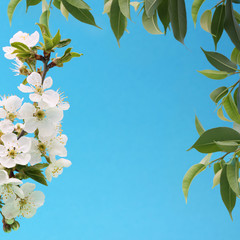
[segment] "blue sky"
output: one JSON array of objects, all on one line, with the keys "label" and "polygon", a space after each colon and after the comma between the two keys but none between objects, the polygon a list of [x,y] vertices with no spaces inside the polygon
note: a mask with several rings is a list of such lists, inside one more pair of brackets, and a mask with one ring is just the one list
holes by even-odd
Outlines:
[{"label": "blue sky", "polygon": [[[194,124],[194,117],[196,113],[206,129],[218,126],[228,126],[217,118],[214,105],[208,97],[211,91],[224,84],[228,85],[237,79],[218,81],[210,80],[198,74],[196,70],[211,69],[200,49],[200,45],[206,50],[214,50],[214,44],[209,34],[200,29],[199,22],[195,30],[190,17],[190,3],[188,3],[188,32],[186,40],[186,47],[174,40],[171,32],[166,36],[154,36],[147,33],[141,24],[141,18],[134,13],[128,27],[130,34],[125,34],[119,48],[109,25],[108,17],[102,14],[104,2],[89,0],[98,25],[104,29],[102,30],[80,23],[70,16],[68,23],[58,10],[53,10],[50,20],[51,29],[54,34],[59,27],[64,38],[70,38],[75,51],[82,52],[84,56],[69,63],[62,68],[55,68],[48,74],[54,79],[54,89],[60,88],[68,98],[72,108],[65,114],[63,126],[64,131],[68,136],[68,158],[74,164],[47,187],[37,186],[47,195],[45,204],[32,219],[20,219],[21,230],[8,235],[2,233],[4,240],[12,239],[37,240],[47,239],[58,240],[190,240],[214,239],[223,240],[238,236],[238,229],[240,218],[238,202],[233,214],[234,221],[232,222],[220,198],[219,186],[212,190],[213,169],[208,169],[195,179],[190,190],[188,203],[186,206],[181,188],[182,178],[190,166],[199,162],[204,156],[194,150],[186,152],[198,137]],[[9,40],[15,32],[20,30],[31,33],[38,29],[35,24],[40,16],[40,6],[30,8],[29,14],[25,14],[25,4],[21,3],[14,15],[11,29],[7,17],[7,1],[1,1],[1,47],[9,45]],[[21,81],[22,77],[14,77],[10,69],[11,63],[0,54],[1,83],[0,94],[16,94],[23,97],[16,87]],[[225,34],[219,44],[219,51],[229,56],[233,47]]]}]

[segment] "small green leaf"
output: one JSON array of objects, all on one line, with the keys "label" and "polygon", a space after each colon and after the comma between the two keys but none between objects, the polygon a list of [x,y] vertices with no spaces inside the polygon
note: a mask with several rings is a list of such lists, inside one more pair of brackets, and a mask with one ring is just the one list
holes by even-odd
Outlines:
[{"label": "small green leaf", "polygon": [[223,141],[225,142],[219,141],[215,141],[215,143],[219,149],[220,150],[224,152],[233,152],[238,148],[239,144],[233,141]]},{"label": "small green leaf", "polygon": [[236,193],[237,197],[240,193],[240,189],[238,180],[239,178],[239,164],[238,159],[234,157],[226,166],[227,166],[227,171],[226,169],[227,174],[227,178],[230,186],[232,190]]},{"label": "small green leaf", "polygon": [[71,43],[71,39],[64,39],[60,41],[56,47],[58,48],[62,48],[70,44]]},{"label": "small green leaf", "polygon": [[231,122],[233,122],[231,120],[227,119],[224,115],[222,107],[220,107],[217,112],[218,117],[222,120],[224,121]]},{"label": "small green leaf", "polygon": [[60,4],[60,10],[62,14],[66,19],[67,21],[68,19],[69,13],[65,7],[64,6],[62,2]]},{"label": "small green leaf", "polygon": [[193,148],[202,153],[210,153],[222,151],[219,146],[220,145],[215,143],[217,142],[226,142],[226,143],[230,141],[235,142],[240,142],[240,133],[239,133],[231,128],[225,127],[217,127],[219,128],[215,128],[205,131],[194,144],[189,150]]},{"label": "small green leaf", "polygon": [[28,46],[23,43],[19,42],[13,42],[15,43],[11,43],[11,46],[15,48],[24,52],[29,52],[30,50]]},{"label": "small green leaf", "polygon": [[56,8],[60,10],[60,2],[61,4],[60,0],[53,0],[53,4]]},{"label": "small green leaf", "polygon": [[135,11],[139,11],[138,10],[140,6],[140,2],[134,1],[135,2],[130,2],[130,5],[133,6]]},{"label": "small green leaf", "polygon": [[240,51],[236,48],[234,48],[231,55],[231,61],[236,64],[240,65]]},{"label": "small green leaf", "polygon": [[215,162],[213,168],[214,166],[214,171],[215,175],[219,170],[223,169],[221,167],[221,163],[220,162],[216,162],[216,164]]},{"label": "small green leaf", "polygon": [[229,94],[223,99],[222,103],[227,114],[230,118],[230,119],[239,124],[240,124],[240,115],[239,115],[237,107],[233,99],[231,94]]},{"label": "small green leaf", "polygon": [[103,14],[107,13],[108,15],[110,13],[111,7],[113,0],[111,0],[107,1],[104,5],[104,9]]},{"label": "small green leaf", "polygon": [[158,26],[157,19],[157,15],[156,11],[155,13],[152,17],[148,18],[148,15],[147,17],[145,10],[142,16],[142,22],[145,29],[147,31],[152,34],[156,35],[161,34],[163,34],[159,28]]},{"label": "small green leaf", "polygon": [[182,187],[184,195],[186,202],[187,203],[188,194],[190,186],[194,178],[201,172],[206,169],[206,165],[202,164],[197,164],[195,165],[194,165],[188,170],[183,179]]},{"label": "small green leaf", "polygon": [[179,41],[184,44],[184,39],[186,35],[187,31],[187,17],[186,12],[185,1],[183,0],[169,0],[169,12],[170,20],[174,35],[175,39]]},{"label": "small green leaf", "polygon": [[131,19],[130,14],[130,0],[118,0],[119,2],[119,6],[122,13],[126,18]]},{"label": "small green leaf", "polygon": [[220,190],[222,199],[230,215],[230,216],[232,220],[232,210],[234,209],[236,201],[236,195],[234,191],[231,188],[228,181],[227,176],[227,167],[226,164],[223,168],[220,179]]},{"label": "small green leaf", "polygon": [[57,34],[56,34],[52,40],[53,44],[53,46],[54,46],[58,45],[61,39],[60,31],[58,30]]},{"label": "small green leaf", "polygon": [[27,11],[29,6],[33,6],[38,4],[43,0],[26,0],[26,11]]},{"label": "small green leaf", "polygon": [[10,0],[7,11],[8,16],[10,24],[11,25],[13,14],[17,6],[21,1],[22,0]]},{"label": "small green leaf", "polygon": [[40,169],[36,168],[33,165],[32,167],[28,167],[23,169],[23,171],[27,176],[40,183],[46,186],[48,185],[46,181],[45,177],[42,173]]},{"label": "small green leaf", "polygon": [[213,188],[219,184],[220,184],[220,181],[222,170],[221,168],[215,175],[213,181],[213,187],[211,188]]},{"label": "small green leaf", "polygon": [[196,115],[195,116],[195,124],[197,131],[199,135],[202,135],[205,131],[201,123]]},{"label": "small green leaf", "polygon": [[224,25],[225,9],[225,5],[223,4],[221,5],[219,5],[216,9],[213,16],[212,21],[211,27],[211,31],[215,46],[215,51],[217,48],[217,44],[221,37],[223,32]]},{"label": "small green leaf", "polygon": [[218,103],[226,94],[227,96],[228,90],[228,88],[226,87],[220,87],[216,89],[210,94],[210,97],[212,100],[213,101],[216,103]]},{"label": "small green leaf", "polygon": [[191,13],[192,17],[195,27],[196,27],[196,25],[198,13],[202,5],[205,1],[206,0],[194,0],[193,4],[192,5]]},{"label": "small green leaf", "polygon": [[200,71],[197,71],[207,77],[212,79],[217,80],[225,79],[228,75],[228,73],[224,71],[208,70],[204,70]]},{"label": "small green leaf", "polygon": [[205,30],[207,32],[211,33],[211,28],[212,14],[211,10],[206,10],[202,15],[200,19],[200,24],[203,30]]},{"label": "small green leaf", "polygon": [[237,65],[232,62],[226,57],[223,55],[219,53],[215,52],[206,51],[201,48],[210,64],[211,64],[216,68],[221,71],[225,71],[229,73],[237,72],[236,71],[237,69]]},{"label": "small green leaf", "polygon": [[75,52],[71,52],[71,56],[74,57],[79,57],[83,55],[84,54],[80,54]]}]

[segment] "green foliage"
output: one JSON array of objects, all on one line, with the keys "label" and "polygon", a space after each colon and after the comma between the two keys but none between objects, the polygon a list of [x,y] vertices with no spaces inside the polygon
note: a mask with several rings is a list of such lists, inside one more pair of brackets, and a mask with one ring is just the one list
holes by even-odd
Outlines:
[{"label": "green foliage", "polygon": [[201,136],[205,131],[201,123],[196,115],[195,116],[195,123],[196,129],[199,135]]},{"label": "green foliage", "polygon": [[194,3],[193,1],[191,12],[193,21],[195,26],[196,26],[197,19],[198,13],[202,5],[205,1],[206,0],[194,0]]},{"label": "green foliage", "polygon": [[21,1],[22,0],[11,0],[9,3],[7,11],[8,16],[10,24],[11,24],[12,20],[13,14],[17,6]]}]

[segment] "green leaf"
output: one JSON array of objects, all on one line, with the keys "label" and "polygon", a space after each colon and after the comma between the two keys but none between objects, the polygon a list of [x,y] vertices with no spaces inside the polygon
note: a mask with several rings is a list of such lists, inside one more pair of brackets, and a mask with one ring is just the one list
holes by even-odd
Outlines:
[{"label": "green leaf", "polygon": [[215,175],[219,170],[223,169],[221,167],[221,163],[220,162],[216,162],[215,164],[214,162],[214,171]]},{"label": "green leaf", "polygon": [[227,170],[226,169],[227,177],[228,181],[231,188],[236,194],[238,196],[240,194],[239,181],[238,183],[239,175],[239,164],[238,159],[234,157],[226,166]]},{"label": "green leaf", "polygon": [[224,121],[231,122],[233,122],[231,120],[227,119],[224,115],[222,107],[220,107],[217,112],[218,117],[222,120]]},{"label": "green leaf", "polygon": [[230,119],[239,124],[240,124],[240,115],[239,115],[237,107],[233,99],[231,94],[229,94],[223,99],[222,103],[227,114],[230,118]]},{"label": "green leaf", "polygon": [[213,181],[213,187],[211,188],[213,188],[219,184],[220,184],[220,181],[222,170],[221,168],[215,175]]},{"label": "green leaf", "polygon": [[56,8],[60,10],[60,2],[61,4],[60,0],[53,0],[53,4]]},{"label": "green leaf", "polygon": [[240,28],[234,16],[232,2],[231,0],[227,0],[226,6],[226,10],[225,17],[224,26],[225,30],[229,36],[231,40],[238,50],[240,50]]},{"label": "green leaf", "polygon": [[126,18],[131,19],[130,14],[130,0],[118,0],[119,2],[119,6],[122,13]]},{"label": "green leaf", "polygon": [[197,131],[199,135],[202,135],[205,131],[201,123],[196,115],[195,116],[195,124]]},{"label": "green leaf", "polygon": [[79,57],[83,55],[84,54],[80,54],[75,52],[71,52],[71,56],[74,57]]},{"label": "green leaf", "polygon": [[123,35],[125,30],[127,26],[127,22],[125,17],[120,10],[120,9],[119,5],[118,0],[113,0],[111,7],[110,16],[110,21],[112,30],[117,40],[117,41],[119,45],[119,41]]},{"label": "green leaf", "polygon": [[99,28],[96,24],[93,16],[88,9],[83,9],[77,8],[68,3],[66,0],[62,0],[62,2],[64,6],[71,15],[80,21],[84,23],[89,24],[95,26]]},{"label": "green leaf", "polygon": [[159,18],[162,23],[164,27],[165,31],[164,31],[166,35],[167,30],[168,26],[169,28],[170,18],[168,10],[168,0],[163,0],[158,7],[158,10],[157,8]]},{"label": "green leaf", "polygon": [[38,4],[43,0],[26,0],[26,11],[27,11],[29,6],[33,6]]},{"label": "green leaf", "polygon": [[219,147],[219,145],[215,143],[218,142],[227,142],[231,141],[236,142],[240,142],[240,133],[239,133],[231,128],[225,127],[217,127],[219,128],[214,128],[206,131],[204,132],[190,149],[194,148],[198,151],[202,153],[210,153],[222,151]]},{"label": "green leaf", "polygon": [[221,71],[225,71],[229,73],[232,73],[236,71],[237,69],[237,65],[232,62],[226,57],[223,55],[219,53],[215,52],[206,51],[201,48],[210,64],[211,64],[216,68]]},{"label": "green leaf", "polygon": [[45,177],[42,173],[40,169],[34,167],[34,166],[32,167],[28,167],[23,169],[23,171],[27,176],[40,183],[46,186],[48,185],[46,181]]},{"label": "green leaf", "polygon": [[60,31],[58,30],[57,34],[56,34],[52,40],[53,44],[53,46],[54,46],[58,45],[61,39]]},{"label": "green leaf", "polygon": [[51,35],[49,29],[43,24],[38,24],[37,22],[37,24],[40,28],[42,35],[47,35],[45,36],[51,37]]},{"label": "green leaf", "polygon": [[104,5],[104,9],[103,14],[107,13],[108,15],[110,13],[111,7],[113,0],[111,0],[107,1]]},{"label": "green leaf", "polygon": [[240,65],[240,51],[236,48],[234,48],[231,55],[231,61],[236,64]]},{"label": "green leaf", "polygon": [[200,19],[200,24],[203,30],[205,30],[207,32],[211,33],[211,28],[212,14],[211,10],[206,10],[202,15]]},{"label": "green leaf", "polygon": [[230,216],[232,220],[232,210],[234,209],[236,201],[236,195],[232,189],[231,188],[228,181],[227,176],[227,168],[226,164],[223,168],[222,173],[220,179],[220,190],[222,199],[230,215]]},{"label": "green leaf", "polygon": [[22,0],[10,0],[7,11],[8,16],[10,24],[11,25],[13,14],[17,6],[21,1]]},{"label": "green leaf", "polygon": [[240,14],[238,12],[234,11],[234,16],[236,20],[238,23],[239,25],[240,23]]},{"label": "green leaf", "polygon": [[66,19],[67,21],[68,19],[69,13],[65,7],[64,6],[62,2],[60,4],[60,10],[62,14]]},{"label": "green leaf", "polygon": [[216,144],[219,149],[220,150],[224,152],[233,152],[238,148],[239,144],[233,141],[227,141],[223,142],[219,141],[215,141]]},{"label": "green leaf", "polygon": [[228,73],[224,71],[208,70],[204,70],[200,71],[197,71],[207,77],[212,79],[217,80],[225,79],[228,75]]},{"label": "green leaf", "polygon": [[29,52],[30,50],[28,46],[23,43],[19,42],[13,42],[15,43],[11,43],[11,46],[24,52]]},{"label": "green leaf", "polygon": [[85,2],[82,0],[66,0],[67,3],[77,8],[91,10],[90,6]]},{"label": "green leaf", "polygon": [[48,35],[43,35],[43,37],[45,48],[46,51],[51,50],[53,47],[54,46],[53,43],[52,39],[47,36]]},{"label": "green leaf", "polygon": [[186,14],[185,1],[183,0],[169,0],[169,12],[171,25],[173,30],[174,36],[177,40],[184,44],[184,39],[186,35],[187,31],[187,18]]},{"label": "green leaf", "polygon": [[64,39],[60,41],[56,46],[58,48],[62,48],[70,44],[71,43],[71,39]]},{"label": "green leaf", "polygon": [[145,29],[147,31],[152,34],[156,35],[161,34],[163,34],[159,28],[158,26],[157,19],[157,15],[156,11],[155,13],[152,17],[148,18],[148,15],[147,17],[145,10],[142,16],[142,22]]},{"label": "green leaf", "polygon": [[213,16],[212,21],[211,27],[211,31],[215,46],[215,51],[217,48],[217,44],[221,37],[223,32],[224,25],[225,9],[225,5],[223,4],[221,5],[219,5],[216,9]]},{"label": "green leaf", "polygon": [[193,4],[192,5],[191,13],[192,17],[195,27],[196,27],[196,25],[198,13],[202,5],[205,1],[206,0],[194,0]]},{"label": "green leaf", "polygon": [[206,165],[202,164],[197,164],[195,165],[194,165],[188,170],[183,179],[182,187],[184,195],[186,202],[187,203],[188,194],[190,186],[194,178],[201,172],[206,169]]},{"label": "green leaf", "polygon": [[145,11],[148,18],[152,17],[155,14],[156,10],[161,2],[163,1],[161,0],[145,0]]},{"label": "green leaf", "polygon": [[226,94],[227,96],[228,90],[228,88],[226,87],[220,87],[216,89],[210,94],[210,97],[212,100],[213,101],[216,103],[218,103]]},{"label": "green leaf", "polygon": [[40,170],[49,166],[49,164],[47,163],[37,163],[39,164],[35,164],[34,167],[35,168],[39,169]]}]

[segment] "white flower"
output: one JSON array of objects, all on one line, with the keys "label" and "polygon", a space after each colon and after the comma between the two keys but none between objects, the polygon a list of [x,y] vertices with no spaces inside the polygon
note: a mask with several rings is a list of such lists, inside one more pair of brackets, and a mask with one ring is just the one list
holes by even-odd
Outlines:
[{"label": "white flower", "polygon": [[54,178],[58,177],[61,173],[62,174],[64,166],[65,167],[70,167],[72,163],[71,162],[71,161],[65,159],[61,159],[57,160],[53,159],[52,161],[46,169],[45,173],[46,175],[47,180],[50,182],[51,182],[53,176]]},{"label": "white flower", "polygon": [[14,59],[16,63],[14,63],[12,64],[16,67],[13,69],[11,69],[12,71],[16,73],[15,76],[20,75],[20,69],[23,68],[24,65],[25,67],[24,63],[17,58],[15,59]]},{"label": "white flower", "polygon": [[22,191],[17,185],[23,184],[21,183],[23,182],[18,179],[14,178],[9,178],[9,177],[6,171],[2,170],[0,170],[0,194],[2,197],[4,202],[8,201],[10,199],[14,199],[17,197],[15,196],[23,197],[24,195]]},{"label": "white flower", "polygon": [[19,118],[24,119],[25,123],[24,130],[29,133],[33,133],[37,128],[39,131],[39,135],[44,136],[51,136],[55,131],[58,123],[62,120],[63,116],[63,111],[60,110],[56,107],[45,110],[36,108],[31,104],[29,103],[24,103],[19,112],[20,114]]},{"label": "white flower", "polygon": [[15,124],[11,123],[13,122],[7,119],[3,119],[5,120],[0,121],[0,131],[5,134],[10,133],[12,133],[14,129],[15,126],[13,125]]},{"label": "white flower", "polygon": [[42,101],[48,105],[50,107],[55,107],[57,104],[59,100],[59,95],[56,91],[50,90],[45,90],[51,87],[53,82],[51,77],[47,77],[44,81],[42,86],[42,78],[40,74],[36,72],[32,72],[27,78],[27,82],[28,82],[30,86],[25,86],[27,85],[21,84],[18,88],[19,90],[25,93],[33,93],[29,95],[30,100],[34,102],[38,102]]},{"label": "white flower", "polygon": [[18,110],[21,106],[22,104],[23,98],[21,99],[18,97],[14,95],[6,98],[4,97],[0,102],[0,106],[4,107],[2,108],[0,108],[0,118],[7,118],[11,120],[12,121],[14,121],[15,118],[18,117]]},{"label": "white flower", "polygon": [[42,160],[41,156],[42,154],[39,149],[38,144],[39,146],[39,141],[33,138],[31,138],[32,143],[31,144],[31,148],[29,154],[30,152],[31,156],[30,164],[33,165],[40,163]]},{"label": "white flower", "polygon": [[31,157],[32,156],[28,153],[31,147],[31,141],[30,139],[26,137],[21,137],[18,141],[17,139],[17,135],[13,133],[2,135],[1,139],[4,144],[5,145],[0,145],[0,162],[3,166],[7,168],[11,168],[16,166],[16,164],[25,165],[29,163]]},{"label": "white flower", "polygon": [[2,209],[2,212],[5,218],[8,219],[16,218],[18,216],[22,216],[26,218],[30,218],[34,216],[37,210],[37,208],[41,207],[44,203],[45,197],[43,193],[39,191],[34,191],[35,187],[35,184],[30,183],[26,183],[21,186],[21,190],[23,191],[24,195],[25,196],[14,199],[10,199],[9,201],[5,202],[5,204]]},{"label": "white flower", "polygon": [[[14,43],[15,42],[20,42],[28,46],[28,47],[32,47],[36,45],[38,43],[39,39],[39,34],[36,30],[33,34],[30,35],[21,31],[18,31],[10,40],[10,44]],[[3,47],[3,52],[4,50],[5,54],[4,56],[8,59],[12,59],[16,58],[16,54],[13,54],[13,52],[15,49],[14,47],[10,46],[6,47]]]},{"label": "white flower", "polygon": [[40,141],[38,147],[43,151],[48,151],[49,155],[55,157],[56,155],[62,157],[66,157],[67,155],[67,151],[65,147],[66,144],[68,139],[66,135],[64,134],[63,134],[56,136],[44,137],[40,135],[39,138]]}]

